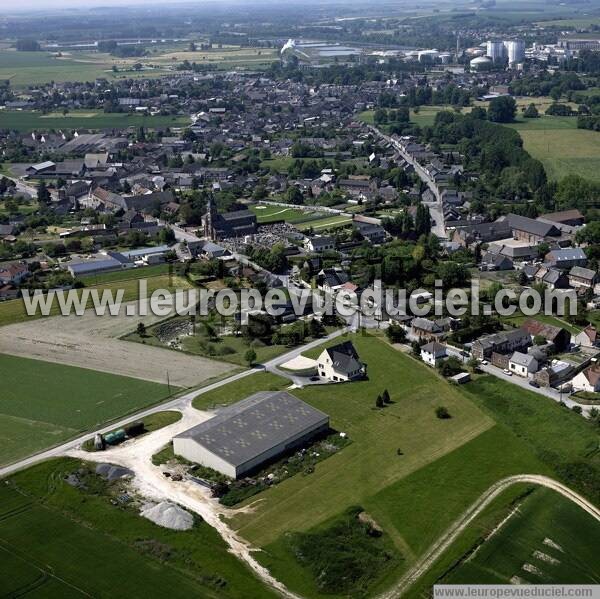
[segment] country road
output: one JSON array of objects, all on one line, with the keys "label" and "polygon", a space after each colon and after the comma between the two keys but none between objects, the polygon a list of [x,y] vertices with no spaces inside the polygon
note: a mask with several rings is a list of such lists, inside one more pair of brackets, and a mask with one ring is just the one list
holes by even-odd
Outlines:
[{"label": "country road", "polygon": [[494,484],[473,503],[442,535],[399,581],[391,589],[380,595],[376,599],[395,599],[402,596],[422,575],[426,573],[443,554],[494,499],[511,486],[520,483],[533,484],[554,490],[566,498],[572,501],[594,518],[600,522],[600,509],[565,485],[546,476],[522,474],[509,477],[501,480]]},{"label": "country road", "polygon": [[122,427],[126,424],[138,419],[142,419],[157,412],[174,409],[182,409],[191,404],[192,400],[199,395],[206,393],[225,385],[243,378],[261,370],[269,370],[277,365],[297,357],[304,352],[343,335],[348,330],[343,327],[324,337],[298,347],[263,364],[261,368],[250,369],[234,374],[214,383],[189,391],[177,397],[125,417],[100,428],[83,434],[67,442],[0,468],[0,479],[18,471],[50,458],[57,457],[75,449],[87,440],[93,438],[96,433],[105,433]]}]

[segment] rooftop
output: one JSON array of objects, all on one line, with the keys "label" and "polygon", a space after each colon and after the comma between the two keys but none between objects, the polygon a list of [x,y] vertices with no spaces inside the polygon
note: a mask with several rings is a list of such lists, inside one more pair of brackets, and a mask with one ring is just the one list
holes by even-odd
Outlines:
[{"label": "rooftop", "polygon": [[192,439],[230,464],[240,466],[312,428],[328,423],[329,416],[286,392],[260,392],[223,409],[214,417],[174,437]]}]

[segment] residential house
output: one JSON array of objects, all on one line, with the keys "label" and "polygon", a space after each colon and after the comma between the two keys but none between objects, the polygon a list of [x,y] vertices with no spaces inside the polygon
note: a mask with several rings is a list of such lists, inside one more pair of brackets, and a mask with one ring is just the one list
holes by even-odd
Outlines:
[{"label": "residential house", "polygon": [[411,327],[411,335],[415,338],[421,340],[434,341],[444,334],[444,330],[440,325],[434,321],[424,318],[417,317],[412,320]]},{"label": "residential house", "polygon": [[570,270],[568,276],[568,281],[570,286],[576,289],[594,289],[595,286],[600,280],[596,271],[578,266],[573,266]]},{"label": "residential house", "polygon": [[342,270],[331,268],[325,268],[319,272],[316,279],[318,288],[326,292],[330,293],[339,289],[346,283],[349,281],[348,275]]},{"label": "residential house", "polygon": [[531,335],[522,329],[518,329],[510,331],[505,331],[482,337],[474,342],[472,348],[472,356],[480,360],[491,359],[492,353],[505,354],[511,354],[517,351],[526,350],[531,344]]},{"label": "residential house", "polygon": [[331,250],[335,250],[335,238],[331,236],[314,236],[306,238],[304,245],[306,251],[318,253],[325,251]]},{"label": "residential house", "polygon": [[575,390],[593,393],[600,392],[600,363],[595,363],[590,366],[575,376],[572,380],[572,385]]},{"label": "residential house", "polygon": [[525,377],[538,371],[539,365],[536,359],[533,355],[515,351],[511,357],[510,356],[508,369],[519,376]]},{"label": "residential house", "polygon": [[567,248],[563,249],[555,249],[546,254],[545,259],[545,263],[554,268],[565,270],[571,269],[573,267],[584,267],[587,263],[587,257],[584,251],[580,248]]},{"label": "residential house", "polygon": [[373,244],[380,244],[385,242],[387,233],[381,225],[357,221],[356,220],[353,224],[363,237]]},{"label": "residential house", "polygon": [[330,381],[335,382],[350,381],[364,377],[366,373],[366,366],[362,364],[356,351],[351,341],[347,341],[323,350],[317,360],[317,367],[319,376]]},{"label": "residential house", "polygon": [[511,213],[506,217],[506,221],[510,227],[514,238],[518,240],[534,243],[540,243],[550,237],[560,237],[560,230],[554,225]]},{"label": "residential house", "polygon": [[575,227],[583,225],[585,220],[583,214],[577,209],[572,209],[563,211],[545,214],[537,218],[537,220]]},{"label": "residential house", "polygon": [[573,337],[574,344],[584,347],[596,347],[600,342],[600,338],[596,329],[593,325],[589,325],[579,333]]},{"label": "residential house", "polygon": [[532,340],[536,337],[542,337],[548,342],[553,344],[557,351],[561,352],[568,348],[571,342],[571,333],[566,329],[541,322],[534,319],[528,319],[522,324],[521,328],[531,336]]},{"label": "residential house", "polygon": [[507,222],[496,222],[492,223],[485,223],[469,224],[455,229],[452,241],[459,243],[462,247],[469,247],[474,244],[483,243],[488,243],[511,237],[511,230]]},{"label": "residential house", "polygon": [[421,347],[421,359],[427,364],[431,366],[436,367],[439,362],[447,357],[446,346],[436,341],[429,342]]},{"label": "residential house", "polygon": [[514,266],[512,260],[507,256],[493,252],[487,252],[482,258],[480,266],[480,270],[485,271],[499,271],[512,270]]},{"label": "residential house", "polygon": [[29,270],[26,264],[22,263],[12,263],[4,266],[0,266],[0,286],[9,285],[19,285],[23,280],[29,276]]}]

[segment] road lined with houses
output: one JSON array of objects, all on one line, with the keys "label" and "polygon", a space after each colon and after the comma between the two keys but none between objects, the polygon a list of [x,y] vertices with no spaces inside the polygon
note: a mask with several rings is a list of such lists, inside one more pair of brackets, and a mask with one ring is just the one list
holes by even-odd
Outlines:
[{"label": "road lined with houses", "polygon": [[442,239],[446,239],[447,235],[445,230],[442,199],[439,187],[433,179],[415,158],[405,151],[397,141],[392,137],[385,134],[376,127],[372,125],[368,125],[369,130],[378,137],[391,145],[402,157],[407,163],[413,167],[415,172],[422,182],[426,184],[436,198],[435,202],[424,203],[429,209],[432,219],[432,233]]}]

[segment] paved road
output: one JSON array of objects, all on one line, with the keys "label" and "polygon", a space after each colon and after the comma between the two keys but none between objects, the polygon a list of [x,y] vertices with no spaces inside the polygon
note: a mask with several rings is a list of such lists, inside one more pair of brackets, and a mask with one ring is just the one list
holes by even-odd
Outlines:
[{"label": "paved road", "polygon": [[298,347],[265,363],[261,366],[238,373],[221,380],[198,389],[191,390],[179,396],[157,405],[126,417],[101,428],[85,433],[80,436],[65,443],[26,458],[4,467],[0,468],[0,478],[1,478],[45,460],[63,455],[68,452],[75,449],[88,439],[92,439],[96,433],[104,434],[121,427],[135,420],[141,419],[160,411],[176,409],[183,409],[189,405],[195,397],[209,392],[222,386],[241,379],[261,370],[271,370],[277,365],[297,357],[304,352],[338,337],[345,333],[348,329],[338,329],[329,335]]},{"label": "paved road", "polygon": [[417,160],[407,153],[399,146],[397,141],[390,136],[386,135],[375,126],[369,125],[368,128],[377,136],[387,143],[391,144],[409,164],[413,166],[417,175],[428,187],[434,194],[438,201],[424,204],[429,208],[432,218],[436,223],[431,230],[435,235],[442,239],[446,239],[445,223],[443,215],[443,208],[441,200],[439,196],[439,189],[436,183],[424,170]]}]

